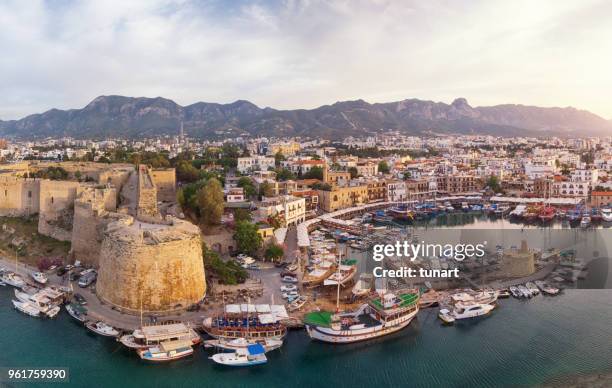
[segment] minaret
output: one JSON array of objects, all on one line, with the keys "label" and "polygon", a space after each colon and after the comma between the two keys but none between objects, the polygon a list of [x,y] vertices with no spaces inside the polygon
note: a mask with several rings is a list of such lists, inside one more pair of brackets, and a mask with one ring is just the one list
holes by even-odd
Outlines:
[{"label": "minaret", "polygon": [[179,137],[179,141],[182,145],[184,143],[185,139],[184,130],[184,126],[183,121],[181,121]]}]

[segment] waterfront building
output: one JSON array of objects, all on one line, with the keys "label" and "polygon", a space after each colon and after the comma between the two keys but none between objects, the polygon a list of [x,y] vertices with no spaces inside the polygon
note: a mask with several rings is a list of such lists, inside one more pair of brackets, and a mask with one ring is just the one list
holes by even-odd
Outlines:
[{"label": "waterfront building", "polygon": [[611,206],[612,204],[612,191],[593,191],[591,194],[591,206],[596,207],[602,207]]},{"label": "waterfront building", "polygon": [[368,202],[368,188],[366,184],[356,184],[358,185],[344,186],[333,186],[328,190],[318,190],[320,208],[327,212],[330,212],[345,208],[361,205]]}]

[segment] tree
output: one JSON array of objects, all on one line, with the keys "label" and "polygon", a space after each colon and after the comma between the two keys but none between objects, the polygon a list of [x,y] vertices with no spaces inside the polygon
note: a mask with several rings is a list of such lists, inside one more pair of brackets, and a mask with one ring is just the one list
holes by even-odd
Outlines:
[{"label": "tree", "polygon": [[289,170],[285,168],[283,168],[276,171],[278,181],[284,181],[291,180],[295,179],[295,175]]},{"label": "tree", "polygon": [[501,188],[500,186],[498,177],[494,175],[491,175],[487,180],[486,184],[489,188],[495,192],[499,192]]},{"label": "tree", "polygon": [[217,225],[221,223],[221,218],[223,214],[224,204],[224,197],[222,188],[220,183],[216,178],[211,178],[206,183],[198,192],[198,204],[200,212],[200,216],[203,223],[207,225]]},{"label": "tree", "polygon": [[266,197],[270,197],[274,196],[274,189],[271,183],[267,181],[265,181],[260,185],[259,190],[259,195],[262,196]]},{"label": "tree", "polygon": [[244,192],[244,195],[248,198],[250,198],[256,195],[257,193],[256,189],[252,181],[249,177],[242,177],[237,181],[237,186],[243,188]]},{"label": "tree", "polygon": [[309,171],[304,174],[303,173],[303,178],[306,179],[317,179],[322,180],[323,178],[323,168],[318,166],[313,166]]},{"label": "tree", "polygon": [[236,228],[234,238],[236,241],[238,248],[242,253],[246,253],[254,256],[261,247],[263,242],[262,238],[257,231],[259,230],[256,225],[247,221],[241,221],[236,224]]},{"label": "tree", "polygon": [[264,256],[267,260],[274,261],[278,261],[282,259],[284,255],[284,251],[282,247],[280,245],[274,244],[270,244],[266,249],[264,255]]},{"label": "tree", "polygon": [[353,166],[348,169],[348,173],[349,172],[352,179],[358,177],[358,172],[357,168]]},{"label": "tree", "polygon": [[282,164],[280,163],[285,160],[285,158],[283,154],[279,151],[274,155],[275,161],[275,166],[278,167]]},{"label": "tree", "polygon": [[217,252],[208,249],[204,243],[203,245],[203,255],[204,265],[208,274],[213,274],[217,276],[222,284],[228,284],[232,285],[242,283],[249,277],[248,272],[233,260],[225,261],[222,260]]},{"label": "tree", "polygon": [[386,161],[384,160],[383,160],[379,162],[378,167],[378,171],[384,174],[390,173],[389,172],[390,170],[388,165]]},{"label": "tree", "polygon": [[190,162],[185,160],[182,160],[177,163],[176,170],[177,180],[184,182],[190,182],[188,183],[194,182],[198,180],[200,176],[199,172]]},{"label": "tree", "polygon": [[252,221],[251,213],[247,210],[242,208],[235,208],[233,212],[234,216],[234,220],[235,222],[248,221]]},{"label": "tree", "polygon": [[561,170],[561,174],[565,176],[569,176],[570,174],[570,169],[568,165],[567,164],[563,164]]}]

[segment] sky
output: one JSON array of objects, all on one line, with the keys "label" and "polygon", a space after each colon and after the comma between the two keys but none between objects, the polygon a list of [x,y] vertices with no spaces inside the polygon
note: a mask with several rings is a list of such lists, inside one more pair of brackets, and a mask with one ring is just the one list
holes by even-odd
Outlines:
[{"label": "sky", "polygon": [[240,99],[279,109],[312,108],[337,101],[363,99],[369,102],[386,102],[414,98],[448,102],[464,96],[472,106],[514,103],[543,106],[575,106],[612,120],[612,2],[604,0],[420,1],[351,0],[339,1],[239,1],[135,0],[73,1],[0,0],[0,120],[16,119],[53,108],[81,108],[99,95],[163,96],[184,106],[199,101],[227,103]]}]

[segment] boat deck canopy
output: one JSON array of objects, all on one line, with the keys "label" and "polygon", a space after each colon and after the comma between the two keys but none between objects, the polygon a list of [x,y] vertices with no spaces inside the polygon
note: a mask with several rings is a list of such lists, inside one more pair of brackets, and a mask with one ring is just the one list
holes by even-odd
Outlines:
[{"label": "boat deck canopy", "polygon": [[172,341],[162,342],[160,345],[161,350],[167,352],[179,349],[186,348],[191,348],[193,345],[191,341],[187,340],[174,340],[176,341]]}]

